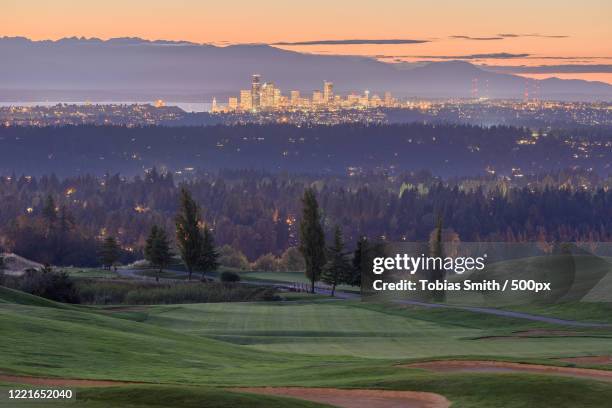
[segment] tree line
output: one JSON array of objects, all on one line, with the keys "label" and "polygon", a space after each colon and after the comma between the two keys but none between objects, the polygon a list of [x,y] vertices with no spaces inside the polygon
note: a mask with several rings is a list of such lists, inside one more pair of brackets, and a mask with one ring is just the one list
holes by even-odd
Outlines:
[{"label": "tree line", "polygon": [[224,256],[230,247],[238,252],[231,255],[238,262],[275,263],[288,248],[298,247],[303,204],[301,198],[305,189],[316,191],[324,236],[331,242],[336,224],[342,229],[344,242],[354,247],[362,236],[383,241],[428,241],[438,213],[444,219],[445,228],[452,229],[462,241],[612,241],[612,190],[605,186],[589,190],[558,184],[536,188],[532,186],[512,187],[502,181],[486,184],[473,180],[456,183],[441,180],[426,174],[348,176],[344,177],[291,174],[271,174],[248,171],[240,171],[203,175],[193,180],[176,184],[171,174],[150,170],[144,177],[126,178],[116,174],[99,177],[87,175],[62,179],[53,176],[0,178],[0,246],[34,260],[55,265],[95,266],[99,264],[100,242],[113,237],[115,250],[108,252],[124,264],[142,258],[154,226],[163,231],[169,241],[178,248],[176,215],[184,204],[183,189],[188,190],[193,201],[199,204],[198,217],[207,228],[202,230],[202,241],[209,239],[204,231],[214,232],[215,242]]}]

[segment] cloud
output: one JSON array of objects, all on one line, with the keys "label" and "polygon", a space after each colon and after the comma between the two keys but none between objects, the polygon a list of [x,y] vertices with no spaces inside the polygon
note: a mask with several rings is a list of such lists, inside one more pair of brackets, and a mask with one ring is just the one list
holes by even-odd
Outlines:
[{"label": "cloud", "polygon": [[271,44],[272,45],[290,46],[297,45],[302,46],[307,45],[361,45],[374,44],[378,45],[389,44],[417,44],[430,42],[427,40],[401,39],[349,39],[347,40],[322,40],[310,41],[288,42],[279,42]]},{"label": "cloud", "polygon": [[497,72],[521,74],[542,74],[575,73],[612,73],[612,65],[604,64],[594,65],[584,64],[586,65],[578,64],[567,64],[563,65],[551,65],[529,66],[486,66],[486,69]]},{"label": "cloud", "polygon": [[504,33],[500,33],[502,34],[497,34],[499,37],[510,38],[528,37],[549,38],[555,38],[559,39],[564,38],[569,38],[569,36],[567,35],[547,35],[535,33],[529,34]]},{"label": "cloud", "polygon": [[464,39],[468,40],[485,41],[498,40],[502,40],[505,38],[501,36],[481,37],[475,37],[463,35],[452,35],[454,36],[450,36],[450,38],[457,39]]},{"label": "cloud", "polygon": [[506,59],[521,58],[525,58],[530,56],[530,54],[524,53],[519,54],[507,53],[503,52],[501,53],[488,53],[480,54],[458,55],[449,55],[435,56],[431,55],[427,56],[423,55],[415,56],[405,56],[408,57],[416,58],[439,59],[446,59],[451,60],[455,59],[459,60],[472,59]]}]

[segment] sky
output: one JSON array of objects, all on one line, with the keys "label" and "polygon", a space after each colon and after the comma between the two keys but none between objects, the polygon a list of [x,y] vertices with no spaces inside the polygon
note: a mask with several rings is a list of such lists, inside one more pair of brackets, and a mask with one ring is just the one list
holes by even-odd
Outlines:
[{"label": "sky", "polygon": [[231,1],[185,0],[0,0],[0,36],[22,36],[37,40],[77,36],[107,38],[132,36],[150,39],[183,40],[221,45],[241,43],[265,43],[295,51],[326,54],[363,55],[394,63],[462,59],[474,63],[495,66],[504,71],[532,77],[544,78],[552,76],[612,82],[612,0],[525,0],[503,1],[481,0],[375,0],[310,0],[304,1],[268,0],[235,0]]}]

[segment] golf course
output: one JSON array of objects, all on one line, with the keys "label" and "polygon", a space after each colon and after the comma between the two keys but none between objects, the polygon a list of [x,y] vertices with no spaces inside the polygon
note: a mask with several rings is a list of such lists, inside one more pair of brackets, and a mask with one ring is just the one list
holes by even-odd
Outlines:
[{"label": "golf course", "polygon": [[[570,319],[596,315],[599,325],[587,327],[567,326],[462,310],[332,299],[328,296],[286,292],[277,301],[148,305],[72,305],[59,303],[0,286],[0,368],[1,406],[12,407],[48,406],[53,407],[236,407],[523,407],[528,406],[603,407],[612,399],[612,315],[609,303],[571,303],[522,311]],[[71,388],[77,397],[69,400],[7,400],[8,389],[42,388]]]}]

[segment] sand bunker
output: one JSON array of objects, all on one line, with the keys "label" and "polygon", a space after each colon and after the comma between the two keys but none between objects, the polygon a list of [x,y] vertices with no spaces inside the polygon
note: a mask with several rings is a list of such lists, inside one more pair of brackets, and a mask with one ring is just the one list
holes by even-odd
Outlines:
[{"label": "sand bunker", "polygon": [[23,376],[0,374],[0,382],[4,382],[24,384],[49,386],[52,387],[56,386],[59,387],[67,386],[84,387],[102,387],[115,386],[127,384],[135,384],[130,382],[126,382],[109,380],[99,380],[77,379],[56,378],[50,377],[37,377]]},{"label": "sand bunker", "polygon": [[358,389],[352,390],[320,388],[282,387],[263,387],[259,388],[239,388],[234,391],[289,397],[311,401],[346,408],[446,408],[450,406],[450,402],[444,397],[438,394],[423,392],[401,391],[366,390]]},{"label": "sand bunker", "polygon": [[584,378],[593,379],[612,382],[612,371],[592,369],[568,367],[561,367],[532,364],[528,364],[494,361],[472,361],[450,360],[448,361],[435,361],[403,365],[403,367],[412,368],[420,368],[438,372],[484,372],[507,373],[519,373],[542,374],[559,375]]}]

